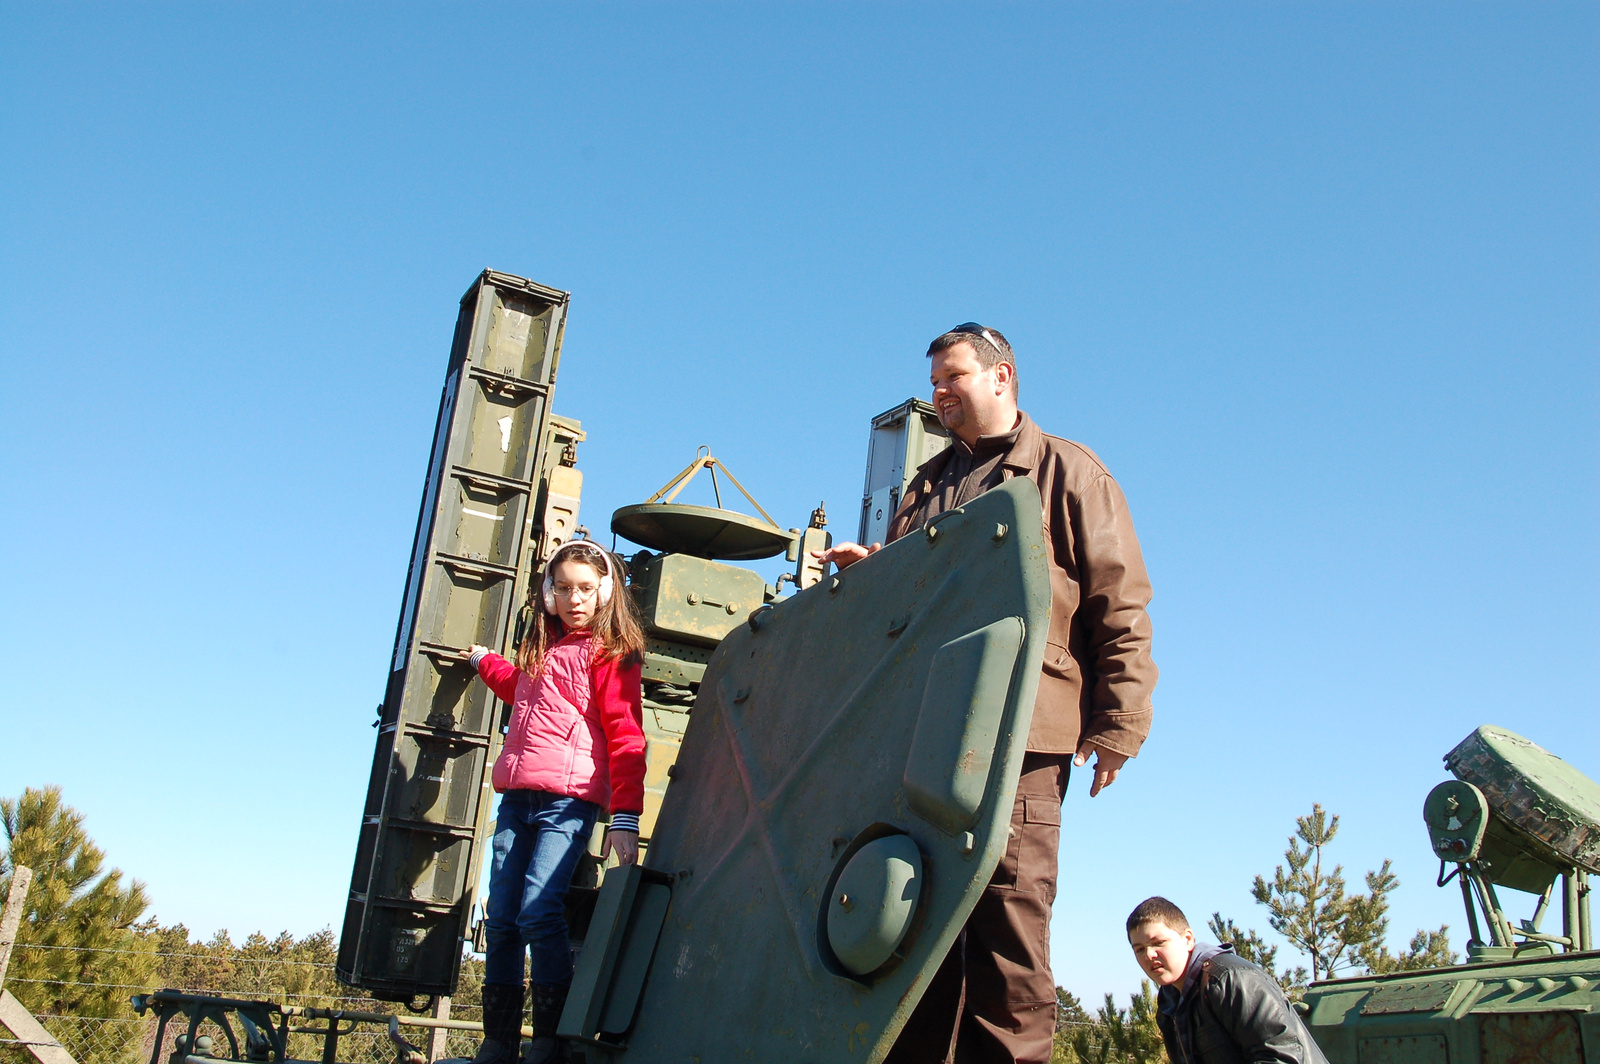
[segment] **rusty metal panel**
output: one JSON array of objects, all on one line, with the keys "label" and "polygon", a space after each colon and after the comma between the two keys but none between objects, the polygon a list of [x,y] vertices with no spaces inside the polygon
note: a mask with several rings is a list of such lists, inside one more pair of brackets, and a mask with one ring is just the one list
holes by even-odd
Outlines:
[{"label": "rusty metal panel", "polygon": [[[550,492],[542,489],[559,457],[548,454],[553,438],[582,438],[573,423],[554,433],[549,409],[569,295],[510,275],[484,271],[461,300],[398,624],[337,963],[339,978],[378,997],[401,1000],[454,992],[491,803],[486,770],[499,748],[501,716],[497,703],[466,664],[464,649],[474,642],[503,649],[527,585],[537,537],[568,536],[575,517],[574,477],[564,477]],[[534,507],[540,499],[567,526],[546,530]]]},{"label": "rusty metal panel", "polygon": [[1444,980],[1418,983],[1397,983],[1381,986],[1371,994],[1360,1010],[1362,1015],[1371,1015],[1436,1011],[1443,1008],[1459,984]]},{"label": "rusty metal panel", "polygon": [[1483,1017],[1480,1032],[1481,1064],[1585,1064],[1577,1016],[1567,1012],[1537,1012],[1531,1013],[1490,1015]]},{"label": "rusty metal panel", "polygon": [[1446,1039],[1440,1035],[1401,1035],[1361,1039],[1358,1049],[1358,1064],[1449,1064],[1450,1059]]},{"label": "rusty metal panel", "polygon": [[[756,613],[720,643],[706,671],[647,857],[647,867],[672,876],[670,904],[629,1032],[596,1030],[593,1019],[614,990],[592,967],[577,979],[559,1030],[587,1039],[573,1048],[574,1064],[760,1060],[767,1064],[881,1061],[1003,855],[1044,647],[1050,599],[1039,495],[1031,481],[1019,477],[942,518],[930,531],[903,538],[838,575]],[[905,922],[880,935],[881,966],[862,972],[872,948],[842,960],[834,951],[833,911],[869,903]],[[898,861],[909,839],[920,859],[920,875],[889,880],[903,892],[876,899],[834,890],[848,866],[855,884],[873,882],[871,860]],[[603,931],[591,926],[584,951],[612,951]]]}]

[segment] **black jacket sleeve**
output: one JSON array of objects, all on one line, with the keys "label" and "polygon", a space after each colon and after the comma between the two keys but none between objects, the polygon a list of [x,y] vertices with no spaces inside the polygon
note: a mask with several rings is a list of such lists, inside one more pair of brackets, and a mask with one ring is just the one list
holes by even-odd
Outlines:
[{"label": "black jacket sleeve", "polygon": [[1326,1059],[1311,1038],[1277,983],[1254,965],[1232,964],[1213,969],[1206,990],[1207,1004],[1216,1020],[1237,1047],[1243,1060],[1256,1064],[1326,1064]]}]

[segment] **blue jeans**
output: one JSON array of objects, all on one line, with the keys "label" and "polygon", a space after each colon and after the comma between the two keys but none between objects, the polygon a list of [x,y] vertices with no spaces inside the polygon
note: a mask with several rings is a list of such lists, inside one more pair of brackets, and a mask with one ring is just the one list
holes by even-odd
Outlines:
[{"label": "blue jeans", "polygon": [[484,983],[521,986],[524,976],[524,950],[531,947],[531,982],[536,985],[569,986],[573,971],[569,936],[564,917],[564,899],[600,812],[597,804],[578,798],[530,790],[505,791],[498,809],[492,844],[492,861],[485,923],[487,946]]}]

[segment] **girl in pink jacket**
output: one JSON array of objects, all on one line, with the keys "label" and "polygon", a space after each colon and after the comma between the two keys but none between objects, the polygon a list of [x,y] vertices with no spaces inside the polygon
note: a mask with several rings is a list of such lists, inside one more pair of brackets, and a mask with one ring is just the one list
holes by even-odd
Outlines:
[{"label": "girl in pink jacket", "polygon": [[616,853],[621,864],[636,862],[645,765],[641,699],[642,630],[618,559],[589,541],[574,541],[560,548],[547,565],[541,588],[542,610],[518,649],[516,665],[480,646],[471,647],[470,661],[497,696],[514,707],[511,722],[491,778],[501,797],[495,825],[486,920],[487,952],[483,990],[484,1036],[475,1064],[517,1064],[524,999],[524,955],[531,949],[534,1042],[523,1061],[544,1064],[560,1055],[555,1031],[572,977],[571,949],[562,906],[580,858],[602,809],[612,811],[601,857]]}]

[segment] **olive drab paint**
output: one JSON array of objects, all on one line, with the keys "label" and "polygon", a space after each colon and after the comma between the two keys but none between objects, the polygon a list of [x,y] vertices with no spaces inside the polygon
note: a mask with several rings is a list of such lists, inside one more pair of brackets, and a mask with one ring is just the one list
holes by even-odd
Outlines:
[{"label": "olive drab paint", "polygon": [[466,648],[475,643],[506,649],[531,574],[574,530],[582,478],[572,466],[582,433],[576,422],[552,417],[551,404],[569,295],[515,276],[485,270],[462,297],[446,375],[386,688],[376,724],[378,735],[336,965],[338,978],[379,998],[401,1000],[452,994],[457,983],[463,938],[468,929],[492,804],[487,772],[500,748],[504,711],[466,662]]},{"label": "olive drab paint", "polygon": [[[1507,729],[1485,725],[1475,730],[1444,758],[1455,778],[1436,785],[1424,801],[1423,818],[1432,850],[1440,860],[1440,886],[1458,882],[1469,920],[1466,965],[1324,981],[1307,989],[1304,1005],[1309,1027],[1331,1064],[1594,1064],[1600,1060],[1600,953],[1594,949],[1589,876],[1600,869],[1600,786],[1564,760]],[[1529,892],[1538,899],[1532,917],[1513,922],[1496,887]],[[1558,911],[1560,929],[1544,925]]]},{"label": "olive drab paint", "polygon": [[573,1064],[759,1060],[770,1064],[882,1060],[1003,856],[1045,645],[1050,599],[1039,494],[1031,481],[1019,477],[808,589],[757,610],[723,638],[706,666],[644,867],[608,874],[599,893],[559,1032],[574,1040]]}]

